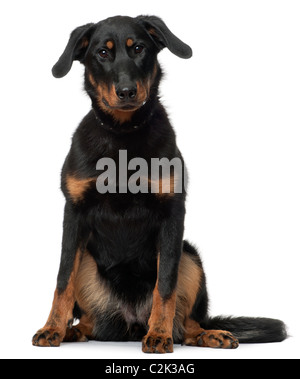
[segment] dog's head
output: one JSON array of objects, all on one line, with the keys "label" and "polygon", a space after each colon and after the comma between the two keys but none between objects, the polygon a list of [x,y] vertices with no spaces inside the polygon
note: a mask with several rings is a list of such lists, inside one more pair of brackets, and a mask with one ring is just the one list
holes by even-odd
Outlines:
[{"label": "dog's head", "polygon": [[85,76],[89,93],[96,96],[98,105],[102,110],[109,113],[116,112],[132,112],[144,105],[149,96],[151,87],[154,83],[159,70],[157,62],[157,53],[166,47],[177,56],[183,58],[190,58],[192,54],[192,49],[174,35],[160,18],[153,16],[140,16],[135,18],[119,16],[107,19],[96,24],[88,24],[77,28],[72,32],[68,43],[63,53],[51,71],[55,77],[60,78],[64,76],[70,71],[73,61],[77,60],[84,64],[86,69]]}]

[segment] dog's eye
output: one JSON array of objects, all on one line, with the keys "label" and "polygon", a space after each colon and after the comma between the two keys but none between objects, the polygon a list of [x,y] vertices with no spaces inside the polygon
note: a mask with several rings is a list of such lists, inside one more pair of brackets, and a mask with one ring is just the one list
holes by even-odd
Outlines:
[{"label": "dog's eye", "polygon": [[99,55],[103,58],[107,58],[108,57],[108,53],[107,50],[104,49],[99,51]]},{"label": "dog's eye", "polygon": [[142,53],[142,52],[144,48],[142,45],[139,45],[135,46],[135,53],[138,54]]}]

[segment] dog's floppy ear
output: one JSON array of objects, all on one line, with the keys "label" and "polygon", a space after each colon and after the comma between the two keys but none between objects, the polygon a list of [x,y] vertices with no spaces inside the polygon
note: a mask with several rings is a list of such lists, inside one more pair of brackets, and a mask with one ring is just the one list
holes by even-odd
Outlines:
[{"label": "dog's floppy ear", "polygon": [[66,47],[63,53],[55,65],[53,66],[52,71],[53,77],[60,78],[64,76],[71,70],[72,64],[74,60],[82,60],[84,56],[90,41],[91,36],[93,33],[95,24],[90,23],[85,25],[84,25],[77,28],[71,33],[70,38]]},{"label": "dog's floppy ear", "polygon": [[158,17],[154,16],[138,16],[136,19],[138,23],[144,26],[147,31],[151,36],[158,46],[160,50],[166,47],[173,53],[179,57],[186,59],[192,57],[192,49],[188,45],[183,42],[171,32],[164,22]]}]

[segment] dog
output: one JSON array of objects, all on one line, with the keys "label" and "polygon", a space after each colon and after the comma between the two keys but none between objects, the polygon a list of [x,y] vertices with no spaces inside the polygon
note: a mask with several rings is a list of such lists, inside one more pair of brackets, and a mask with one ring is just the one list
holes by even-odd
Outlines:
[{"label": "dog", "polygon": [[[237,348],[240,343],[277,342],[288,337],[283,321],[267,318],[233,317],[209,317],[208,312],[208,298],[205,275],[199,254],[194,246],[183,239],[185,211],[186,185],[182,185],[186,171],[182,156],[176,144],[175,134],[166,112],[159,99],[158,92],[162,71],[157,58],[158,53],[165,48],[180,58],[189,59],[192,55],[192,49],[173,34],[163,21],[155,16],[139,16],[135,18],[118,16],[76,28],[71,34],[65,50],[52,70],[54,77],[62,78],[70,71],[73,61],[78,61],[85,66],[84,82],[86,91],[91,99],[92,109],[83,119],[73,136],[71,147],[62,168],[61,188],[66,200],[64,212],[63,233],[61,259],[52,308],[45,326],[34,335],[32,342],[34,346],[58,346],[63,342],[95,340],[102,341],[141,341],[144,353],[172,353],[174,343],[194,346],[220,348]],[[158,178],[144,172],[130,179],[135,191],[127,191],[130,183],[120,179],[122,175],[127,179],[138,158],[149,165],[154,160],[172,162],[175,158],[183,165],[175,170],[171,163],[169,176],[163,175],[163,164],[159,169]],[[117,171],[124,164],[120,151],[133,163],[120,170],[119,176],[108,173],[108,166],[113,162]],[[79,324],[73,325],[73,319],[80,319]]]}]

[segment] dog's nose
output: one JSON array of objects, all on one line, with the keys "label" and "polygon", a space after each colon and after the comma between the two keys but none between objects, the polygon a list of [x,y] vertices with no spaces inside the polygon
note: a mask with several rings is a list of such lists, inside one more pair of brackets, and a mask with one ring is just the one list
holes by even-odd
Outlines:
[{"label": "dog's nose", "polygon": [[123,101],[134,100],[137,94],[137,88],[135,87],[130,87],[132,88],[126,87],[119,89],[116,90],[117,95],[119,98],[119,99]]}]

